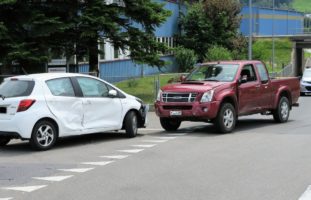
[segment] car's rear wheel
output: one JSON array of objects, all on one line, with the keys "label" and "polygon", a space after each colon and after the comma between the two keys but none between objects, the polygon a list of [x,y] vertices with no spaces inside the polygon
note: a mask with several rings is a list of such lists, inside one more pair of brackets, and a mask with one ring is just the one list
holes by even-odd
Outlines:
[{"label": "car's rear wheel", "polygon": [[51,148],[55,143],[57,139],[58,135],[57,130],[54,124],[47,120],[44,120],[37,122],[33,129],[32,134],[30,141],[31,144],[34,149],[39,150],[47,150]]},{"label": "car's rear wheel", "polygon": [[136,136],[138,131],[138,121],[136,113],[132,111],[130,111],[126,116],[124,122],[124,126],[126,133],[127,137],[131,138]]},{"label": "car's rear wheel", "polygon": [[277,109],[273,112],[273,116],[275,121],[280,123],[284,123],[284,122],[288,121],[290,111],[290,107],[288,98],[284,96],[282,96],[279,101],[278,104]]},{"label": "car's rear wheel", "polygon": [[216,127],[219,132],[223,133],[227,133],[232,132],[235,127],[237,118],[235,109],[231,103],[224,103],[220,108],[219,112],[214,122]]},{"label": "car's rear wheel", "polygon": [[160,122],[162,127],[163,128],[167,131],[175,131],[179,128],[181,124],[181,120],[180,120],[176,118],[160,118]]},{"label": "car's rear wheel", "polygon": [[8,144],[10,142],[11,138],[4,137],[0,137],[0,146],[4,146]]}]

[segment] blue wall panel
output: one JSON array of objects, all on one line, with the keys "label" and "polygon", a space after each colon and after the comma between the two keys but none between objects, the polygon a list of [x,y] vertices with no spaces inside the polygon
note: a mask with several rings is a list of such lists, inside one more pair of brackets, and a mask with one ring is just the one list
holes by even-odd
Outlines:
[{"label": "blue wall panel", "polygon": [[116,82],[124,80],[133,77],[138,77],[148,75],[156,74],[166,72],[177,72],[178,68],[177,70],[175,59],[171,56],[163,56],[161,59],[169,63],[165,67],[161,68],[161,72],[157,67],[152,67],[146,64],[138,64],[129,59],[125,60],[106,61],[101,63],[100,64],[100,77],[105,80],[109,82]]},{"label": "blue wall panel", "polygon": [[[276,35],[290,35],[301,34],[303,29],[303,20],[304,14],[296,11],[281,10],[275,9],[274,11],[269,8],[263,8],[253,7],[252,11],[253,15],[253,27],[252,34],[258,36],[271,36],[272,34]],[[242,16],[240,30],[243,35],[249,35],[249,7],[243,7],[241,14]]]}]

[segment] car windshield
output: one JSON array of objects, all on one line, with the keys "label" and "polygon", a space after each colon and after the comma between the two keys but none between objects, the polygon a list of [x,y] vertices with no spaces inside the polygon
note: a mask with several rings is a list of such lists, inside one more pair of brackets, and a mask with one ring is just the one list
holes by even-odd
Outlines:
[{"label": "car windshield", "polygon": [[198,67],[187,76],[186,81],[212,81],[229,82],[233,81],[238,69],[239,65],[235,64],[216,64],[214,65],[203,65]]},{"label": "car windshield", "polygon": [[31,93],[34,87],[34,81],[30,81],[14,80],[9,80],[1,83],[0,88],[0,94],[2,98],[17,97],[25,96],[29,96]]}]

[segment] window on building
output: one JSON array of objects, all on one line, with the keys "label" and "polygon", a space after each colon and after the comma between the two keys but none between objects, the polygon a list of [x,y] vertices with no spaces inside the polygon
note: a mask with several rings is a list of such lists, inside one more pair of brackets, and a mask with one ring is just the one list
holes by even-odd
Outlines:
[{"label": "window on building", "polygon": [[99,51],[100,49],[99,56],[100,60],[104,60],[105,58],[105,43],[103,42],[102,41],[99,45]]},{"label": "window on building", "polygon": [[114,57],[115,59],[119,58],[119,49],[115,47],[114,48]]}]

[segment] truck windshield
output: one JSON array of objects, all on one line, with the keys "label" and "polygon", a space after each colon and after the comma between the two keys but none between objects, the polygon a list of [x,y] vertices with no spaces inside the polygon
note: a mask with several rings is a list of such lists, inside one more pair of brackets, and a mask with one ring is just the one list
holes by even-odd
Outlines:
[{"label": "truck windshield", "polygon": [[232,82],[234,79],[238,69],[239,65],[233,64],[217,64],[213,65],[203,65],[198,67],[187,76],[186,81],[213,81],[228,82]]}]

